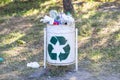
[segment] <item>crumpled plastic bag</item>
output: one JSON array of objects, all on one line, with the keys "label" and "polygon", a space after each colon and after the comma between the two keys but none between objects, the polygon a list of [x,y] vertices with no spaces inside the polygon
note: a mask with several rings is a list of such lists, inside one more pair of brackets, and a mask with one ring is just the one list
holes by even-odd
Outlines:
[{"label": "crumpled plastic bag", "polygon": [[73,19],[72,16],[67,15],[63,13],[62,15],[61,13],[61,19],[60,17],[61,23],[65,23],[69,24],[69,25],[74,23],[75,19],[74,21],[74,17]]},{"label": "crumpled plastic bag", "polygon": [[53,24],[54,20],[54,19],[46,15],[45,16],[44,18],[39,21],[41,22],[51,24]]},{"label": "crumpled plastic bag", "polygon": [[35,68],[39,68],[41,66],[37,63],[39,62],[29,62],[31,63],[27,63],[27,67]]}]

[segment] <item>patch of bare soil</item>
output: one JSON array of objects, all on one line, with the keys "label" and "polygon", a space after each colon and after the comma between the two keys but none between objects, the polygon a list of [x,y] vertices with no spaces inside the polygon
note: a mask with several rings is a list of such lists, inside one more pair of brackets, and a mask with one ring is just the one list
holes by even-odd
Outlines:
[{"label": "patch of bare soil", "polygon": [[63,77],[59,77],[55,78],[57,77],[51,78],[48,77],[46,80],[119,80],[120,79],[119,75],[120,77],[120,74],[108,74],[102,73],[98,75],[95,73],[91,72],[81,69],[77,72],[70,72]]}]

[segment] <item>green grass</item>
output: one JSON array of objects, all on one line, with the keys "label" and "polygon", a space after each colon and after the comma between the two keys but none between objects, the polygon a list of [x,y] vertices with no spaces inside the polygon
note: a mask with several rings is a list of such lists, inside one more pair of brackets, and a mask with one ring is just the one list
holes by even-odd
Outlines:
[{"label": "green grass", "polygon": [[[34,9],[38,9],[38,11],[40,7],[39,6],[40,4],[41,3],[36,0],[33,4],[33,2],[21,2],[23,1],[19,2],[21,1],[15,2],[11,2],[7,4],[2,7],[1,8],[2,11],[1,11],[0,15],[11,15],[9,16],[16,15],[24,15],[24,14],[29,12],[27,11],[31,12],[33,8]],[[32,5],[34,6],[31,6]]]},{"label": "green grass", "polygon": [[120,42],[120,33],[119,33],[115,35],[115,38],[117,42]]},{"label": "green grass", "polygon": [[[8,0],[8,1],[3,0],[2,2],[1,0],[0,6],[1,4],[0,11],[0,15],[5,16],[22,16],[20,15],[25,16],[30,16],[35,15],[41,13],[46,13],[48,10],[53,9],[59,9],[60,8],[59,4],[54,3],[56,2],[51,1],[43,0],[45,1],[41,0],[37,0],[31,1],[27,0],[23,1],[25,0],[21,1],[23,0],[19,1],[21,0],[15,1]],[[50,6],[46,7],[46,5],[47,4]]]},{"label": "green grass", "polygon": [[[82,12],[78,14],[76,18],[79,19],[80,19],[80,21],[76,23],[76,26],[79,30],[79,38],[78,38],[81,44],[80,45],[79,50],[79,54],[80,60],[81,60],[79,65],[82,67],[82,66],[88,69],[88,70],[98,72],[102,70],[102,67],[104,67],[103,70],[106,68],[103,66],[107,66],[110,70],[108,71],[119,72],[120,72],[120,69],[117,67],[115,70],[111,69],[110,65],[112,65],[113,64],[117,65],[119,64],[118,62],[120,59],[120,49],[119,51],[120,45],[119,36],[120,28],[118,22],[119,24],[120,16],[120,12],[118,11],[106,11],[108,12],[100,11],[96,11],[97,7],[98,9],[98,4],[96,8],[94,8],[95,10],[92,9],[88,10],[87,12],[83,13]],[[101,2],[99,6],[102,5]],[[113,63],[111,64],[111,61],[113,61]],[[105,63],[107,62],[108,64]],[[89,66],[87,67],[84,66]]]}]

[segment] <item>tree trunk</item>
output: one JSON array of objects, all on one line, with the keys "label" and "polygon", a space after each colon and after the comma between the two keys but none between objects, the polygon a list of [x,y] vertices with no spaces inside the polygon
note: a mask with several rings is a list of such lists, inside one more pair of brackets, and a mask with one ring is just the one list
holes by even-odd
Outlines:
[{"label": "tree trunk", "polygon": [[63,5],[64,11],[66,14],[69,13],[74,13],[74,9],[72,4],[72,0],[63,0]]}]

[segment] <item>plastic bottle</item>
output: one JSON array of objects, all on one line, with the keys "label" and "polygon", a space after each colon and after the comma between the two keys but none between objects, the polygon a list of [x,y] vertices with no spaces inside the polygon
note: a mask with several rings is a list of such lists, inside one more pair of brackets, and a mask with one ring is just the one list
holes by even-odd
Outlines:
[{"label": "plastic bottle", "polygon": [[53,18],[55,21],[57,18],[58,14],[56,10],[50,10],[49,14],[51,18]]},{"label": "plastic bottle", "polygon": [[2,58],[0,58],[0,62],[3,62],[5,60]]}]

